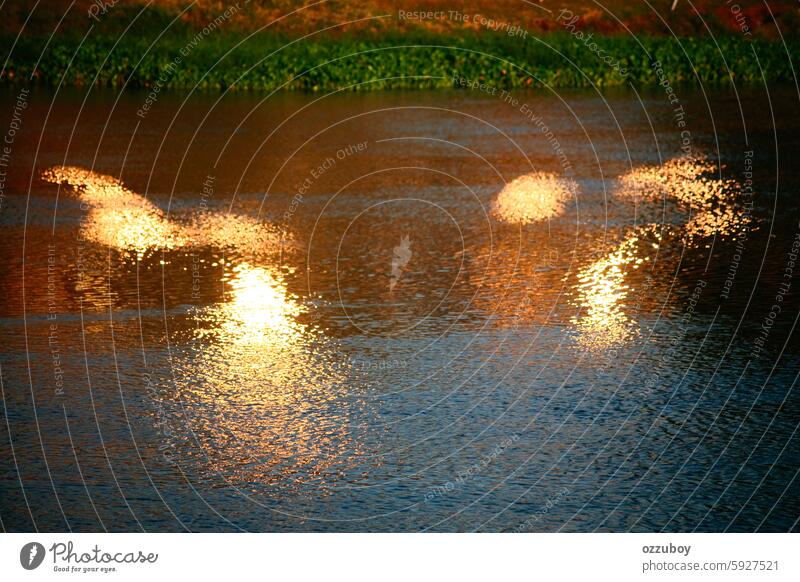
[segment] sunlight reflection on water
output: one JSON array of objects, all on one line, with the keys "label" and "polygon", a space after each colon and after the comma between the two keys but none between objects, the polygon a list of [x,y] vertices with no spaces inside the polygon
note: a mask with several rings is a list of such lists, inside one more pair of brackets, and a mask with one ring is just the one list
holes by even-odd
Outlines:
[{"label": "sunlight reflection on water", "polygon": [[670,159],[658,166],[648,166],[637,168],[620,177],[617,195],[639,201],[659,202],[665,200],[674,200],[684,211],[691,212],[691,217],[684,227],[685,236],[690,239],[722,235],[732,236],[740,232],[749,222],[749,214],[742,208],[737,208],[735,203],[741,191],[741,186],[736,180],[719,178],[719,166],[708,159],[684,156]]},{"label": "sunlight reflection on water", "polygon": [[[664,246],[694,245],[713,235],[735,235],[748,218],[735,206],[739,188],[735,181],[716,179],[712,162],[675,158],[659,166],[640,166],[618,178],[613,209],[602,194],[603,209],[588,219],[580,213],[599,209],[600,191],[548,172],[535,172],[515,178],[496,195],[497,184],[487,185],[485,201],[493,210],[489,236],[476,226],[477,209],[450,208],[449,190],[437,201],[465,228],[462,242],[429,212],[403,207],[407,223],[399,224],[397,208],[349,227],[353,206],[372,204],[371,192],[344,199],[338,215],[315,231],[321,242],[304,265],[300,254],[278,257],[278,252],[309,235],[297,226],[292,234],[250,216],[204,210],[193,214],[185,205],[167,213],[114,178],[75,167],[53,168],[42,174],[47,182],[69,185],[89,210],[80,226],[83,238],[120,252],[120,270],[136,273],[136,298],[158,251],[164,251],[166,266],[151,278],[150,295],[172,290],[176,294],[164,319],[170,361],[161,379],[165,397],[157,403],[176,424],[170,432],[156,435],[157,446],[172,449],[182,468],[206,485],[225,483],[293,514],[298,498],[305,503],[305,513],[321,517],[325,498],[391,510],[420,502],[421,495],[402,490],[430,470],[444,484],[452,471],[441,459],[499,418],[522,435],[519,446],[538,447],[508,461],[516,469],[538,454],[551,467],[558,463],[549,448],[538,448],[549,434],[528,435],[534,415],[544,431],[567,418],[575,400],[571,395],[552,412],[549,388],[562,383],[559,368],[574,365],[576,352],[594,357],[632,346],[643,334],[643,295],[652,291],[642,278]],[[196,253],[205,295],[188,302],[188,252]],[[89,273],[92,286],[114,292],[104,251]],[[665,201],[671,205],[668,222],[630,220],[627,211],[659,211]],[[547,362],[563,340],[574,345],[569,357]],[[591,381],[578,370],[576,383],[593,404]],[[618,221],[608,239],[600,227],[609,214]],[[578,225],[566,212],[575,200]],[[307,197],[302,210],[312,212],[313,196]],[[507,403],[523,403],[504,417]],[[604,444],[608,435],[599,429],[596,437]],[[650,303],[661,301],[653,291]]]},{"label": "sunlight reflection on water", "polygon": [[188,240],[179,227],[169,221],[161,210],[145,198],[127,189],[112,177],[75,167],[50,168],[41,175],[47,181],[59,184],[66,184],[74,188],[79,194],[81,200],[89,206],[90,214],[83,226],[85,239],[118,249],[127,251],[136,256],[141,257],[155,248],[173,249],[186,245]]},{"label": "sunlight reflection on water", "polygon": [[[313,95],[197,94],[161,98],[158,112],[139,123],[142,94],[51,94],[41,86],[27,130],[19,132],[2,202],[0,249],[8,272],[0,280],[0,311],[4,323],[2,378],[15,450],[25,461],[18,480],[36,501],[27,517],[24,499],[11,491],[2,523],[11,530],[97,531],[105,526],[127,530],[382,531],[513,531],[536,515],[534,529],[693,530],[791,527],[798,490],[789,443],[800,415],[792,392],[799,344],[791,327],[800,299],[788,292],[760,359],[752,359],[753,342],[781,284],[797,232],[796,169],[777,161],[792,158],[798,116],[782,115],[778,133],[762,95],[746,94],[747,143],[743,143],[740,105],[728,94],[686,93],[696,159],[682,158],[672,108],[660,92],[528,94],[571,161],[568,175],[548,138],[504,102],[464,92]],[[64,396],[54,396],[54,356],[63,373]],[[369,148],[340,160],[336,151],[362,141]],[[394,137],[430,136],[414,148]],[[796,96],[783,94],[783,111],[796,107]],[[754,195],[745,192],[748,172],[757,186]]]},{"label": "sunlight reflection on water", "polygon": [[563,213],[567,202],[576,195],[577,187],[571,180],[561,178],[551,173],[535,172],[517,178],[508,183],[497,196],[493,209],[496,216],[506,222],[524,225],[552,218]]},{"label": "sunlight reflection on water", "polygon": [[647,257],[641,254],[646,251],[658,251],[663,232],[677,237],[689,245],[695,245],[712,236],[737,236],[750,222],[749,212],[735,205],[742,186],[736,180],[716,178],[717,165],[709,160],[684,156],[670,159],[660,165],[639,167],[621,176],[615,194],[621,198],[652,204],[674,201],[689,218],[678,224],[655,223],[632,227],[614,250],[580,270],[577,276],[577,301],[582,309],[581,315],[573,318],[572,322],[580,333],[577,341],[582,347],[599,352],[619,345],[636,337],[635,322],[629,314],[631,296],[635,291],[629,282],[631,272],[639,268]]},{"label": "sunlight reflection on water", "polygon": [[291,242],[291,238],[274,227],[247,216],[202,212],[182,222],[176,221],[143,196],[126,188],[114,177],[75,167],[55,167],[45,171],[41,176],[45,181],[71,186],[89,210],[88,218],[82,223],[83,237],[87,240],[114,248],[140,259],[156,250],[172,250],[195,245],[231,248],[256,254],[273,253]]},{"label": "sunlight reflection on water", "polygon": [[337,348],[335,341],[296,319],[309,310],[289,291],[278,272],[244,262],[228,269],[224,277],[227,290],[225,302],[197,309],[193,317],[195,328],[189,351],[177,346],[176,368],[181,401],[194,412],[187,420],[192,433],[201,435],[202,453],[208,460],[203,473],[224,478],[228,483],[247,488],[254,482],[267,483],[290,489],[303,483],[322,481],[338,474],[342,467],[352,467],[365,448],[365,439],[353,420],[365,410],[365,401],[352,396],[354,372],[348,360]]},{"label": "sunlight reflection on water", "polygon": [[587,350],[602,351],[618,345],[634,336],[634,320],[626,314],[628,296],[631,290],[630,286],[626,281],[626,275],[632,269],[637,269],[644,260],[637,255],[637,246],[640,238],[634,234],[627,237],[615,250],[578,272],[578,301],[582,308],[582,315],[571,320],[578,330],[578,343]]}]

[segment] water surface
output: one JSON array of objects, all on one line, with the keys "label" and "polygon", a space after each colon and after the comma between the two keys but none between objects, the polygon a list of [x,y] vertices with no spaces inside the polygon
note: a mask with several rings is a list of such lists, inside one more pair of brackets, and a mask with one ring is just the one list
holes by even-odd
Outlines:
[{"label": "water surface", "polygon": [[[797,96],[790,92],[682,93],[687,125],[681,129],[663,93],[520,93],[531,114],[497,98],[468,91],[329,96],[165,94],[144,118],[136,115],[146,94],[34,90],[13,148],[0,217],[2,356],[2,525],[8,530],[495,531],[786,531],[799,527],[797,352],[798,285],[793,264],[800,234],[797,194],[800,176],[790,159],[798,144]],[[3,95],[10,109],[17,94]]]}]

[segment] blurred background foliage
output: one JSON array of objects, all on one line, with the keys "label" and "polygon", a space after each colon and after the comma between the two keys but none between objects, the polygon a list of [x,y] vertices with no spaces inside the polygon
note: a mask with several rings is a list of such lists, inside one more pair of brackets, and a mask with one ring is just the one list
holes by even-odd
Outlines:
[{"label": "blurred background foliage", "polygon": [[[287,1],[201,0],[191,3],[174,0],[104,2],[54,0],[36,3],[7,0],[1,10],[0,44],[7,59],[0,75],[4,81],[143,87],[267,89],[278,88],[308,90],[452,87],[454,74],[501,87],[529,87],[544,83],[556,87],[655,83],[652,61],[659,60],[673,84],[701,79],[704,83],[779,82],[794,79],[791,58],[798,54],[798,3],[738,1],[736,12],[725,1],[679,0],[675,12],[671,12],[672,0],[624,2],[615,0],[603,3],[611,12],[602,12],[594,1],[564,0],[559,3],[517,0],[495,3],[484,0],[454,4],[438,0],[410,3],[383,0],[323,1],[303,9],[304,3]],[[449,18],[411,20],[398,18],[398,10],[449,11],[481,15],[528,32],[514,37],[472,22]],[[593,34],[593,41],[621,67],[612,67],[566,31],[556,17],[562,7],[574,15],[575,30]],[[741,34],[743,21],[753,34]]]}]

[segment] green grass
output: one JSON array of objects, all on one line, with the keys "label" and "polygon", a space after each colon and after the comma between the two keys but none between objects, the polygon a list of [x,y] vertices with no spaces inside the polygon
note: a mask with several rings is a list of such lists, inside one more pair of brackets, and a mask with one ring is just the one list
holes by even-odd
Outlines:
[{"label": "green grass", "polygon": [[[54,37],[44,53],[45,38],[22,38],[16,45],[2,80],[7,83],[27,79],[34,73],[33,64],[42,56],[33,81],[39,83],[81,85],[181,88],[195,87],[217,89],[261,90],[279,88],[308,91],[341,89],[367,90],[453,87],[453,74],[504,88],[536,86],[541,82],[553,87],[575,87],[628,85],[645,86],[658,82],[651,63],[658,59],[671,83],[697,82],[698,78],[705,84],[723,84],[731,82],[725,60],[737,83],[781,83],[792,80],[791,62],[800,54],[800,39],[789,40],[789,46],[766,41],[750,41],[738,35],[707,39],[609,36],[592,39],[628,71],[624,77],[569,34],[557,33],[523,39],[494,34],[448,36],[425,34],[378,38],[351,36],[307,39],[293,42],[289,39],[261,35],[242,43],[244,36],[215,31],[198,41],[171,71],[170,66],[196,34],[183,30],[169,33],[151,48],[147,33],[123,37],[115,46],[115,36],[89,36],[76,53],[80,38]],[[7,55],[11,39],[0,39]]]}]

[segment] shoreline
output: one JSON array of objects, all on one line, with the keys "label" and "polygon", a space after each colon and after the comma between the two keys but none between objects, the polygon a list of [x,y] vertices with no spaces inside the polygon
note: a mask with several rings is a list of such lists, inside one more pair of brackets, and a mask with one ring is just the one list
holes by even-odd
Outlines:
[{"label": "shoreline", "polygon": [[[789,56],[800,55],[800,40],[793,39],[783,43],[732,35],[703,38],[593,36],[590,42],[577,42],[572,34],[561,32],[521,38],[482,34],[437,35],[423,34],[376,37],[360,35],[328,37],[300,41],[286,37],[211,33],[198,39],[196,35],[168,34],[151,43],[147,38],[95,35],[82,41],[70,37],[20,38],[0,75],[0,83],[141,88],[158,91],[176,89],[323,91],[341,90],[352,91],[464,88],[464,82],[492,85],[500,89],[622,87],[655,87],[663,81],[654,68],[655,63],[671,84],[736,85],[777,84],[796,80]],[[14,40],[7,36],[0,41],[7,51]]]}]

